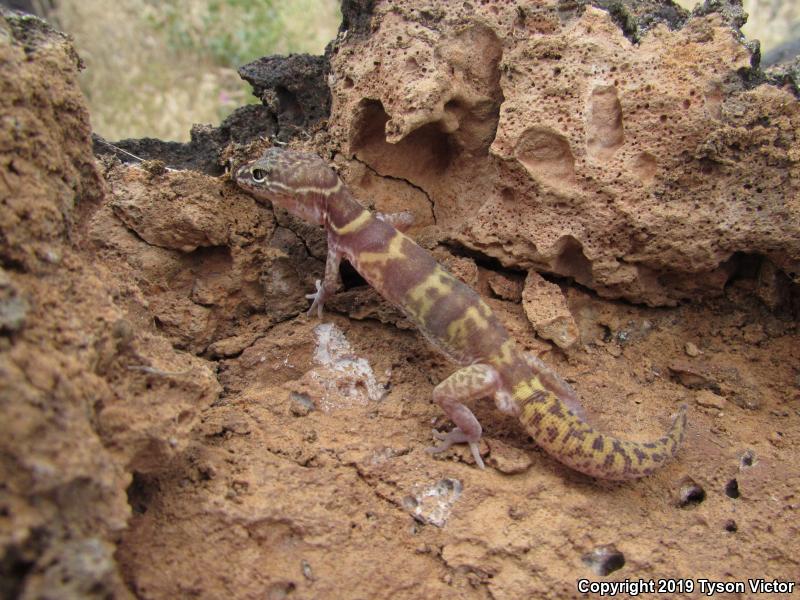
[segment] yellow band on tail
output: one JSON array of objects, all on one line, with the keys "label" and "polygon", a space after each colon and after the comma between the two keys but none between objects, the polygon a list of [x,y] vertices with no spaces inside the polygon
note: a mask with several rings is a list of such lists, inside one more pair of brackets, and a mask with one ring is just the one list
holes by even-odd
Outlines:
[{"label": "yellow band on tail", "polygon": [[667,434],[654,442],[631,442],[602,434],[574,414],[552,393],[546,390],[537,390],[522,403],[521,422],[544,450],[572,468],[591,476],[615,480],[628,480],[649,475],[675,455],[685,435],[687,404],[682,404]]}]

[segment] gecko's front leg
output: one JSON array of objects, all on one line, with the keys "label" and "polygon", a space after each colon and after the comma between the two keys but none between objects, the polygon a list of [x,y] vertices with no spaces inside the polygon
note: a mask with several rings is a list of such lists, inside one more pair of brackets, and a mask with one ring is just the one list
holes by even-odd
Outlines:
[{"label": "gecko's front leg", "polygon": [[342,253],[338,251],[336,244],[329,237],[328,242],[328,251],[323,282],[316,280],[316,289],[315,293],[307,294],[306,298],[314,300],[313,301],[306,315],[311,316],[316,309],[319,318],[322,318],[322,313],[324,304],[328,298],[333,295],[340,285],[340,281],[339,268],[342,256]]},{"label": "gecko's front leg", "polygon": [[484,464],[479,452],[478,442],[482,432],[482,427],[470,409],[463,402],[493,395],[498,390],[500,379],[495,369],[489,365],[477,364],[457,370],[433,389],[433,398],[457,427],[446,434],[435,432],[435,436],[444,443],[427,450],[432,453],[443,452],[455,443],[468,443],[476,464],[483,470]]}]

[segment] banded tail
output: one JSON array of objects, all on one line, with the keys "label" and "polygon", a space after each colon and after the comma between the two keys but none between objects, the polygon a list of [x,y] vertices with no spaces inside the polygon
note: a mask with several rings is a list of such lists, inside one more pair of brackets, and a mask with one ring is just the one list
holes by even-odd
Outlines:
[{"label": "banded tail", "polygon": [[627,480],[649,475],[673,457],[680,446],[685,433],[687,405],[682,404],[668,432],[657,441],[644,443],[627,441],[602,434],[578,417],[562,403],[556,395],[545,389],[536,389],[529,397],[520,402],[521,408],[519,419],[538,445],[560,462],[578,471],[594,477],[615,480]]}]

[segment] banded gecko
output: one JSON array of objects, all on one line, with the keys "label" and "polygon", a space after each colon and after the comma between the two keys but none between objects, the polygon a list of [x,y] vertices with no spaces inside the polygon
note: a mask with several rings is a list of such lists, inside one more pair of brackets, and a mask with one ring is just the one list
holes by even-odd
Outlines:
[{"label": "banded gecko", "polygon": [[234,169],[234,181],[258,200],[269,201],[310,222],[326,228],[328,249],[323,281],[316,281],[316,292],[306,297],[312,299],[309,315],[316,311],[321,318],[323,305],[339,286],[339,265],[343,257],[386,299],[399,308],[434,347],[462,367],[438,384],[433,391],[433,398],[456,426],[448,433],[433,432],[441,444],[428,450],[440,453],[454,444],[468,443],[477,466],[484,467],[478,444],[483,428],[465,402],[492,396],[500,412],[516,416],[541,448],[563,464],[590,476],[621,481],[648,475],[675,455],[683,439],[686,422],[686,404],[681,406],[668,432],[655,442],[637,443],[602,434],[585,421],[576,396],[571,387],[536,358],[520,350],[486,302],[478,294],[439,265],[432,256],[399,230],[410,224],[404,216],[372,214],[355,200],[338,175],[317,155],[271,147],[261,158]]}]

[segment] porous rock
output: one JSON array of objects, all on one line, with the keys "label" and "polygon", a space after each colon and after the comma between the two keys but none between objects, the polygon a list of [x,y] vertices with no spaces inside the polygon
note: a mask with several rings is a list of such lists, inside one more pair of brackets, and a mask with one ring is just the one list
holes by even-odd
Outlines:
[{"label": "porous rock", "polygon": [[[332,49],[329,80],[333,99],[330,128],[334,144],[381,175],[400,178],[425,191],[433,203],[436,222],[452,240],[500,261],[504,266],[568,276],[606,296],[659,305],[720,293],[744,252],[764,255],[792,280],[800,281],[800,206],[798,188],[800,105],[790,91],[769,85],[748,85],[752,54],[732,20],[707,7],[673,30],[661,22],[643,29],[639,44],[633,45],[606,11],[591,7],[562,14],[559,2],[540,3],[533,11],[513,6],[432,1],[377,3],[371,7],[371,36],[340,37]],[[669,23],[677,27],[686,15]]]},{"label": "porous rock", "polygon": [[101,212],[107,189],[92,156],[89,116],[76,80],[80,62],[68,38],[50,28],[43,20],[0,9],[0,263],[0,414],[0,587],[5,598],[133,598],[120,574],[115,555],[116,544],[132,513],[127,494],[134,470],[156,473],[185,448],[200,411],[216,399],[220,387],[202,359],[177,353],[143,314],[147,301],[97,259],[85,225]]}]

